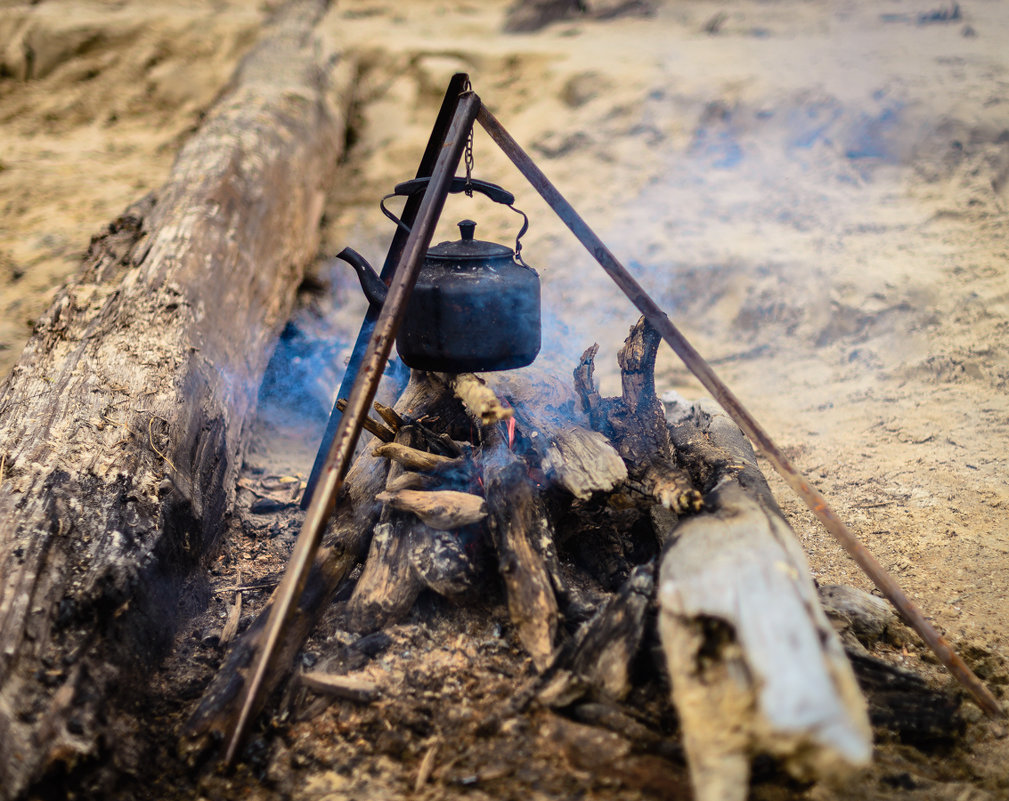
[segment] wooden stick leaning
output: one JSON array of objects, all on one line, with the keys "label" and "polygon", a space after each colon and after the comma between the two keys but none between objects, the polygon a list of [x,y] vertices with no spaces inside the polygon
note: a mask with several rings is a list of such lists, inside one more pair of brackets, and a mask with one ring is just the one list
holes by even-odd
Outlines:
[{"label": "wooden stick leaning", "polygon": [[894,579],[838,517],[822,495],[806,479],[776,445],[763,428],[648,294],[624,267],[485,106],[481,106],[476,119],[578,239],[680,358],[795,492],[799,495],[828,531],[843,547],[883,594],[929,646],[942,663],[990,717],[1005,717],[1005,712],[998,701],[907,596]]}]

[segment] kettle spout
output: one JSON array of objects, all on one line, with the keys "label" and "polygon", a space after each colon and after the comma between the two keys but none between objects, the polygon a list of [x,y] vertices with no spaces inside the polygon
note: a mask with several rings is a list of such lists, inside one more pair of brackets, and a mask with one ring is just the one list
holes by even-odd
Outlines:
[{"label": "kettle spout", "polygon": [[380,277],[364,257],[348,246],[335,256],[349,263],[356,272],[365,295],[371,304],[380,307],[384,303],[387,293],[387,287]]}]

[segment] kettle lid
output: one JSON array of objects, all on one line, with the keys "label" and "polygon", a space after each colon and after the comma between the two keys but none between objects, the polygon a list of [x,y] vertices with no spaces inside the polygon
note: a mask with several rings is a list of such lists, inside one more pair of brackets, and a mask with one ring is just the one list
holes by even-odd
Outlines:
[{"label": "kettle lid", "polygon": [[461,236],[459,240],[442,242],[428,250],[427,255],[441,261],[452,261],[470,259],[495,259],[504,258],[511,259],[514,255],[514,250],[506,245],[474,239],[476,222],[467,219],[459,222]]}]

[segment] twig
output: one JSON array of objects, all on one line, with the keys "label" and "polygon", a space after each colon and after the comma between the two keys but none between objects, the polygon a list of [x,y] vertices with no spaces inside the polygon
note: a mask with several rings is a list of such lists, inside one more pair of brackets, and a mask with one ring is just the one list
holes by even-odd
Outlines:
[{"label": "twig", "polygon": [[376,447],[373,451],[373,455],[389,459],[396,462],[409,470],[420,471],[434,471],[452,465],[461,464],[462,460],[458,458],[455,459],[408,446],[399,443],[389,442]]},{"label": "twig", "polygon": [[329,674],[319,671],[313,671],[300,674],[300,682],[309,689],[315,692],[362,703],[370,703],[378,697],[379,687],[377,683],[360,677]]},{"label": "twig", "polygon": [[153,431],[152,429],[153,421],[156,417],[167,424],[169,422],[163,418],[153,415],[149,418],[148,427],[148,438],[151,449],[161,458],[166,462],[173,472],[178,473],[178,470],[169,457],[156,446],[153,439]]},{"label": "twig", "polygon": [[[370,433],[385,442],[393,442],[396,433],[383,424],[365,415],[362,419],[362,427]],[[337,401],[337,407],[342,413],[347,409],[347,400],[342,398]]]},{"label": "twig", "polygon": [[429,746],[422,759],[418,772],[414,786],[414,790],[415,794],[419,794],[423,789],[424,785],[428,782],[434,769],[436,758],[440,742],[437,740]]},{"label": "twig", "polygon": [[396,431],[405,424],[405,420],[391,407],[385,405],[378,401],[374,401],[373,406],[376,411],[383,419],[389,427]]}]

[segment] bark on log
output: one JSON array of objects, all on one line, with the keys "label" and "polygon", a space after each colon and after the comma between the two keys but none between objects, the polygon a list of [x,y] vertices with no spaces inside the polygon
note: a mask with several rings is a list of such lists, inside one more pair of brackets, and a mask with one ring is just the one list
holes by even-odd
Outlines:
[{"label": "bark on log", "polygon": [[[802,776],[823,777],[867,762],[871,754],[871,736],[865,704],[839,640],[820,607],[805,558],[761,478],[761,487],[745,486],[739,478],[760,476],[751,447],[724,414],[698,404],[682,412],[671,425],[684,440],[692,439],[722,456],[723,474],[711,477],[717,486],[704,500],[712,511],[681,521],[662,561],[659,580],[660,630],[697,801],[741,801],[747,797],[750,761],[759,752],[786,759],[786,764]],[[692,435],[685,433],[690,420],[698,427]]]},{"label": "bark on log", "polygon": [[484,455],[484,479],[489,518],[489,526],[498,558],[499,569],[505,584],[510,618],[517,628],[519,640],[540,671],[547,666],[554,651],[560,615],[555,590],[555,580],[549,567],[553,550],[552,528],[536,489],[528,477],[526,465],[500,442],[491,445],[495,451]]},{"label": "bark on log", "polygon": [[654,368],[657,349],[661,339],[656,331],[642,317],[633,327],[618,356],[622,380],[622,397],[601,399],[595,387],[593,374],[596,345],[587,350],[574,374],[576,390],[595,430],[609,437],[628,466],[631,482],[672,512],[681,515],[699,511],[702,506],[701,494],[694,487],[691,477],[677,462],[662,408],[654,387]]},{"label": "bark on log", "polygon": [[115,743],[116,699],[145,684],[145,671],[164,653],[180,618],[207,601],[201,582],[181,593],[223,531],[240,461],[240,431],[254,406],[259,381],[304,269],[317,251],[320,215],[342,142],[344,113],[331,103],[334,62],[324,62],[312,30],[326,3],[306,0],[286,7],[236,72],[231,84],[181,151],[163,188],[136,204],[92,241],[80,274],[46,312],[0,393],[0,453],[5,464],[0,501],[0,797],[13,798],[57,763],[68,765],[98,750],[100,742]]}]

